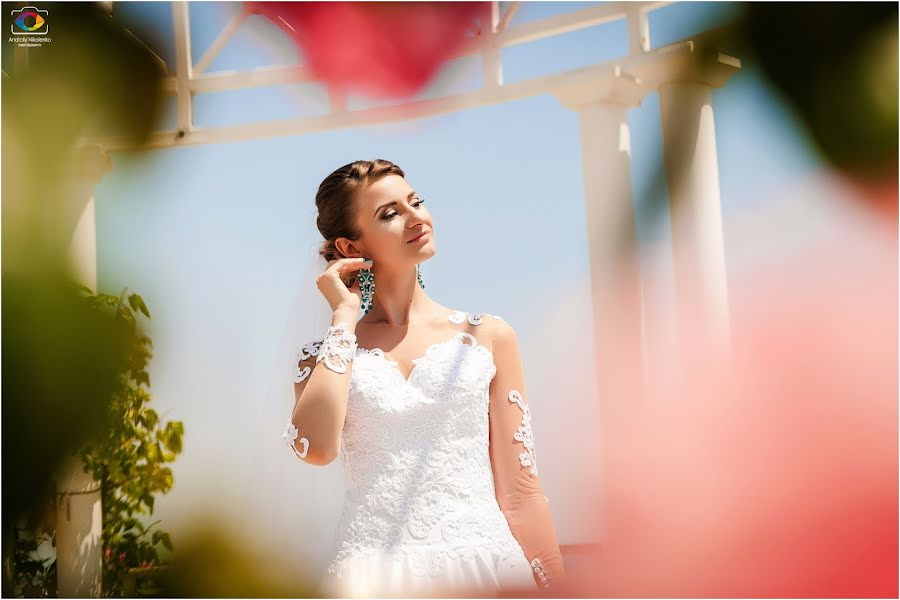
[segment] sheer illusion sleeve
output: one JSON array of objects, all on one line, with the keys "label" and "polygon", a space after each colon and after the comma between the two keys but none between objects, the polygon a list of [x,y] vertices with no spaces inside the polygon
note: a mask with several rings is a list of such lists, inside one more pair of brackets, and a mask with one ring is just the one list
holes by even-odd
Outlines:
[{"label": "sheer illusion sleeve", "polygon": [[[304,345],[297,353],[296,369],[293,380],[294,392],[294,407],[299,401],[300,397],[308,382],[312,372],[316,367],[323,340],[314,340]],[[299,459],[306,460],[309,447],[309,440],[305,437],[298,438],[298,429],[290,419],[286,430],[282,436]]]},{"label": "sheer illusion sleeve", "polygon": [[566,584],[566,576],[547,498],[544,494],[538,475],[538,466],[531,424],[531,416],[525,393],[525,382],[516,333],[508,323],[498,319],[493,342],[493,350],[496,372],[490,386],[489,418],[490,428],[489,447],[497,501],[509,523],[511,531],[531,564],[535,579],[542,588],[550,589]]}]

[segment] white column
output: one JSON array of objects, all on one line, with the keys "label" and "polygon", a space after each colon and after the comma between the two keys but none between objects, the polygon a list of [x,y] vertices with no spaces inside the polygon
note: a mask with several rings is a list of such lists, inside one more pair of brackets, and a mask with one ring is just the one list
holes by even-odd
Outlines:
[{"label": "white column", "polygon": [[605,89],[594,90],[591,94],[583,87],[556,94],[564,106],[579,114],[585,198],[585,224],[589,243],[593,320],[598,382],[602,402],[626,402],[633,399],[615,397],[617,378],[630,377],[642,380],[646,377],[640,264],[637,243],[631,176],[631,146],[627,112],[630,102],[609,98],[622,96]]},{"label": "white column", "polygon": [[[59,597],[100,597],[102,592],[102,509],[99,482],[83,471],[80,457],[70,457],[56,475],[57,520],[56,541]],[[97,292],[96,235],[93,189],[98,181],[111,166],[108,157],[98,147],[80,147],[73,154],[67,172],[66,201],[60,204],[64,210],[58,215],[59,225],[71,233],[70,262],[80,282]]]},{"label": "white column", "polygon": [[56,544],[59,597],[100,597],[102,590],[102,509],[99,482],[94,481],[89,473],[83,473],[81,459],[72,456],[64,466],[57,477]]},{"label": "white column", "polygon": [[599,486],[592,526],[599,527],[600,542],[608,536],[610,526],[606,501],[605,463],[609,454],[605,446],[609,427],[614,425],[617,407],[637,402],[646,378],[640,268],[631,179],[631,144],[627,113],[630,102],[624,99],[631,90],[629,82],[616,81],[611,85],[580,84],[554,93],[564,106],[578,113],[580,125],[582,164],[585,194],[585,225],[588,238],[597,399],[584,398],[598,403],[599,422],[591,425],[597,432],[598,472],[590,487]]},{"label": "white column", "polygon": [[669,197],[673,260],[676,283],[677,310],[682,348],[694,352],[700,347],[708,352],[711,359],[728,361],[730,354],[730,330],[724,243],[713,112],[711,98],[711,84],[698,81],[683,80],[664,84],[659,88],[664,163]]},{"label": "white column", "polygon": [[98,182],[112,167],[109,157],[98,145],[79,146],[72,154],[71,159],[66,168],[65,202],[61,203],[61,212],[56,219],[61,229],[61,235],[70,236],[69,255],[70,264],[80,282],[94,291],[97,292],[97,265],[95,207],[93,192]]}]

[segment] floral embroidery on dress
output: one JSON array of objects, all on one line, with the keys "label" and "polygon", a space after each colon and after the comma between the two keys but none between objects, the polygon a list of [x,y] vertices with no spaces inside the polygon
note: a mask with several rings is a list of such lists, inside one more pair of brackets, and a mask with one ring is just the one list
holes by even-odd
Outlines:
[{"label": "floral embroidery on dress", "polygon": [[306,343],[297,353],[297,358],[298,362],[305,360],[313,356],[318,356],[323,340],[315,340]]},{"label": "floral embroidery on dress", "polygon": [[[487,552],[508,567],[517,564],[529,575],[529,564],[496,500],[489,450],[489,387],[497,369],[492,352],[469,333],[460,331],[446,340],[430,345],[421,357],[415,359],[407,381],[381,348],[357,348],[351,375],[347,411],[341,441],[346,493],[337,532],[337,546],[327,572],[338,579],[351,560],[373,553],[389,552],[415,574],[425,578],[442,576],[449,559],[481,562]],[[466,321],[467,313],[452,311],[449,320],[460,325]],[[472,325],[482,321],[480,316],[468,319]]]},{"label": "floral embroidery on dress", "polygon": [[461,311],[455,310],[447,317],[450,321],[456,324],[462,324],[466,319],[466,313]]},{"label": "floral embroidery on dress", "polygon": [[311,357],[318,355],[322,344],[322,340],[314,340],[306,343],[296,354],[296,369],[293,381],[296,383],[300,383],[306,379],[310,374],[312,369],[308,366],[303,366],[302,362]]},{"label": "floral embroidery on dress", "polygon": [[[456,310],[447,317],[450,321],[456,324],[461,324],[466,321],[473,325],[480,325],[483,321],[483,317],[485,313],[472,314]],[[496,316],[493,318],[501,318]]]},{"label": "floral embroidery on dress", "polygon": [[536,477],[538,474],[538,468],[536,462],[534,438],[531,425],[531,415],[529,407],[526,405],[519,391],[511,390],[508,396],[509,401],[516,403],[523,412],[522,421],[513,436],[515,440],[523,442],[527,452],[520,453],[520,462],[522,466],[530,467],[530,473]]},{"label": "floral embroidery on dress", "polygon": [[295,445],[295,442],[298,436],[298,431],[292,422],[289,421],[287,428],[283,435],[283,438],[299,458],[304,459],[307,455],[309,447],[309,440],[305,437],[301,437],[300,442],[304,446],[302,451],[298,451]]},{"label": "floral embroidery on dress", "polygon": [[296,383],[300,383],[306,379],[311,373],[311,367],[307,366],[301,368],[298,364],[297,370],[295,374],[294,381]]},{"label": "floral embroidery on dress", "polygon": [[342,322],[329,326],[325,337],[318,351],[317,362],[325,362],[326,367],[338,373],[345,373],[355,354],[357,346],[355,334],[349,332],[347,324]]}]

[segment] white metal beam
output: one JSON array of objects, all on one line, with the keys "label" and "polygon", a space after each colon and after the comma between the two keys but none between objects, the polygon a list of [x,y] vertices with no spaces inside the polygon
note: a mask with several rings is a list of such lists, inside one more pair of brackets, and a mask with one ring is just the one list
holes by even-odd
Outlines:
[{"label": "white metal beam", "polygon": [[247,11],[241,10],[237,15],[233,17],[224,29],[222,30],[213,43],[206,51],[201,59],[194,68],[194,74],[198,75],[204,72],[219,53],[223,47],[227,44],[248,15]]},{"label": "white metal beam", "polygon": [[[301,117],[203,129],[194,129],[183,134],[176,130],[154,133],[142,148],[133,148],[129,142],[110,139],[93,140],[109,151],[122,151],[251,140],[385,124],[422,118],[550,93],[557,94],[578,86],[594,89],[603,96],[610,87],[620,95],[617,99],[631,106],[637,106],[646,94],[654,91],[675,70],[695,57],[697,46],[692,42],[682,42],[635,56],[498,86],[492,89],[475,91],[399,104],[311,117]],[[716,68],[704,74],[715,88],[740,65],[738,60],[720,53]],[[258,70],[254,76],[263,76]]]},{"label": "white metal beam", "polygon": [[[191,53],[189,6],[186,1],[174,1],[173,8],[176,49],[176,75],[164,79],[163,91],[177,97],[177,126],[174,130],[154,132],[149,143],[150,148],[236,141],[380,124],[425,117],[556,91],[558,87],[588,78],[617,79],[634,68],[628,61],[648,52],[647,12],[672,2],[614,2],[590,7],[512,27],[508,24],[519,7],[519,2],[509,3],[501,17],[501,4],[495,1],[488,4],[489,10],[481,19],[485,25],[477,37],[466,39],[452,58],[479,55],[482,59],[483,85],[480,90],[394,106],[355,111],[347,110],[346,90],[328,88],[331,114],[196,130],[193,125],[193,95],[316,81],[311,70],[304,65],[273,65],[245,71],[205,72],[247,17],[244,11],[232,18],[194,68]],[[628,23],[630,57],[546,77],[540,77],[513,84],[504,84],[500,53],[501,49],[623,19]],[[126,143],[112,139],[90,139],[87,143],[96,143],[110,151],[125,151],[131,149]]]},{"label": "white metal beam", "polygon": [[189,10],[188,4],[184,0],[172,2],[173,18],[176,49],[176,66],[175,85],[177,97],[178,129],[182,136],[193,129],[192,100],[192,93],[190,87],[190,83],[193,78],[190,37]]}]

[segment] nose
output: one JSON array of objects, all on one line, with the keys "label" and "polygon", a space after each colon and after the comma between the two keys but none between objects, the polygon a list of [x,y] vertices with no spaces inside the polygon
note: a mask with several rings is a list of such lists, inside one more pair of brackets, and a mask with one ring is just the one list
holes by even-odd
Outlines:
[{"label": "nose", "polygon": [[422,215],[417,211],[409,211],[408,228],[411,229],[416,229],[420,225],[425,225],[427,222],[423,215]]}]

